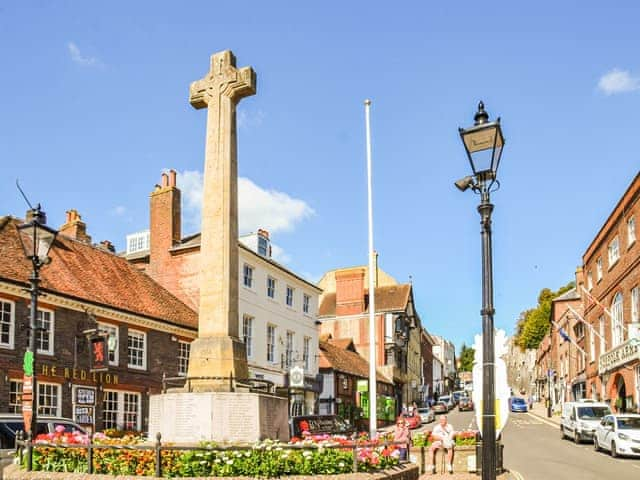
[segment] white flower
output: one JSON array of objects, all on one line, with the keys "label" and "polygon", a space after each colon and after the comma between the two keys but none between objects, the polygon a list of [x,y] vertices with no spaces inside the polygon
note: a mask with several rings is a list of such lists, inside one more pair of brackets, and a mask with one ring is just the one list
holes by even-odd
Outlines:
[{"label": "white flower", "polygon": [[339,462],[338,466],[341,468],[343,468],[345,466],[344,462]]},{"label": "white flower", "polygon": [[312,452],[311,452],[307,450],[306,450],[305,451],[304,450],[302,454],[305,458],[306,457],[312,456]]},{"label": "white flower", "polygon": [[232,465],[233,464],[233,460],[230,460],[226,461],[227,466],[228,465]]}]

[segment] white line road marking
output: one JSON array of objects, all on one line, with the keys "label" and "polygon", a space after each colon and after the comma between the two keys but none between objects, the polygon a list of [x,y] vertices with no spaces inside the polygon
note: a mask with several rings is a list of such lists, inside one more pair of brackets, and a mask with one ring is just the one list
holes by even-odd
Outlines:
[{"label": "white line road marking", "polygon": [[633,467],[636,468],[640,469],[640,466],[632,464]]},{"label": "white line road marking", "polygon": [[555,423],[537,416],[535,414],[527,413],[530,417],[532,417],[541,422],[547,424],[547,425],[556,428],[560,428],[558,427],[560,426]]}]

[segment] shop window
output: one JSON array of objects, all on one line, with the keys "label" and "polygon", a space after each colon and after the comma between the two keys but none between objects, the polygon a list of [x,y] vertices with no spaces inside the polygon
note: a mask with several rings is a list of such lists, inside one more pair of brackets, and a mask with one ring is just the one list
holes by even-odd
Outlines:
[{"label": "shop window", "polygon": [[103,393],[103,429],[111,428],[127,430],[140,430],[141,426],[141,397],[139,393],[131,392],[105,390]]}]

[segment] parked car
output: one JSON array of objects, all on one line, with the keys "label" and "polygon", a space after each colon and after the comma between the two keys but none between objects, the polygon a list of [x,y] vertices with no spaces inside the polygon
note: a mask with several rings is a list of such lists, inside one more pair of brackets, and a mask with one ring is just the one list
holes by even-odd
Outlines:
[{"label": "parked car", "polygon": [[446,403],[439,401],[437,403],[436,401],[432,407],[432,409],[435,414],[440,414],[449,412],[448,411],[448,407]]},{"label": "parked car", "polygon": [[609,407],[606,403],[599,403],[591,401],[587,402],[579,401],[581,402],[567,402],[563,405],[560,428],[562,438],[571,437],[577,444],[584,440],[592,440],[597,426],[605,416],[612,413]]},{"label": "parked car", "polygon": [[460,412],[465,411],[472,411],[474,410],[474,406],[473,402],[471,398],[467,396],[461,396],[459,400],[458,407],[458,408]]},{"label": "parked car", "polygon": [[427,407],[423,407],[417,409],[419,415],[420,415],[421,419],[421,423],[430,423],[435,421],[435,413],[432,408]]},{"label": "parked car", "polygon": [[605,416],[596,428],[594,436],[594,447],[597,452],[603,449],[610,451],[612,457],[616,457],[622,455],[640,457],[640,415],[636,414],[618,414]]},{"label": "parked car", "polygon": [[441,402],[445,403],[447,406],[447,411],[449,411],[454,408],[454,404],[451,396],[447,395],[444,395],[440,396],[438,401]]},{"label": "parked car", "polygon": [[518,397],[512,397],[510,401],[510,408],[511,412],[519,412],[523,413],[528,411],[528,406],[524,398]]},{"label": "parked car", "polygon": [[[24,426],[22,414],[0,414],[0,469],[13,461],[13,453],[16,447],[16,436],[18,431],[24,431]],[[77,431],[86,434],[84,429],[70,419],[59,417],[55,417],[39,416],[37,425],[36,434],[49,433],[54,433],[57,426],[63,426],[67,432]]]},{"label": "parked car", "polygon": [[407,422],[409,429],[413,429],[418,428],[420,427],[422,422],[421,420],[421,416],[417,413],[406,413],[408,414],[403,414],[403,417]]}]

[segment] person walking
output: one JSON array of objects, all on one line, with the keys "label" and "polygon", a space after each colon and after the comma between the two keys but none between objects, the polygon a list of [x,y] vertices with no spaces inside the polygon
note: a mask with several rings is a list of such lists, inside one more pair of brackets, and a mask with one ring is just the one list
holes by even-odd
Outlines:
[{"label": "person walking", "polygon": [[401,442],[396,445],[398,447],[400,454],[399,461],[406,461],[408,458],[408,451],[411,441],[409,429],[406,420],[402,416],[397,419],[395,428],[394,433],[393,442]]}]

